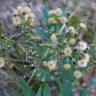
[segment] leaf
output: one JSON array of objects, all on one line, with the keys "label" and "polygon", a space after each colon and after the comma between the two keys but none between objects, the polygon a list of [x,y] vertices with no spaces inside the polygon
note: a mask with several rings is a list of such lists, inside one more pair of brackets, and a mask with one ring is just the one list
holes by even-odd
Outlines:
[{"label": "leaf", "polygon": [[24,96],[35,96],[35,92],[32,91],[32,90],[25,80],[21,80],[21,89],[23,92]]},{"label": "leaf", "polygon": [[64,89],[63,93],[64,91],[64,96],[73,96],[72,93],[72,82],[68,79],[69,80],[65,79],[63,85],[63,91]]},{"label": "leaf", "polygon": [[42,96],[42,86],[39,87],[41,88],[39,88],[37,93],[36,96]]},{"label": "leaf", "polygon": [[[47,82],[52,81],[51,77],[52,77],[51,73],[46,69],[42,69],[44,68],[37,70],[36,77],[37,75],[36,80],[44,81],[46,82],[49,81]],[[39,78],[38,76],[39,73]]]},{"label": "leaf", "polygon": [[64,96],[62,83],[61,82],[58,78],[55,77],[54,81],[55,79],[55,83],[59,92],[58,95],[59,96]]},{"label": "leaf", "polygon": [[44,17],[43,17],[45,25],[46,25],[47,28],[48,26],[48,15],[49,7],[48,2],[49,1],[45,0],[45,4],[44,11]]},{"label": "leaf", "polygon": [[50,90],[49,85],[46,83],[44,83],[43,94],[43,96],[52,96]]},{"label": "leaf", "polygon": [[80,17],[76,16],[72,16],[70,19],[70,25],[74,26],[75,28],[80,22]]},{"label": "leaf", "polygon": [[25,49],[23,45],[19,44],[16,46],[16,53],[18,56],[22,56],[25,55],[26,50]]},{"label": "leaf", "polygon": [[38,54],[41,56],[43,56],[46,50],[47,49],[41,46],[38,46],[36,50],[37,50]]}]

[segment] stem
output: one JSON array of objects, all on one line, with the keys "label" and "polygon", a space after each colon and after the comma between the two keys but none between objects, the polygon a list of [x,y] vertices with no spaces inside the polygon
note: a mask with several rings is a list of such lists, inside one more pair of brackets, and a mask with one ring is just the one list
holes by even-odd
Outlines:
[{"label": "stem", "polygon": [[59,34],[61,34],[65,27],[65,25],[64,23],[59,31]]},{"label": "stem", "polygon": [[36,73],[36,69],[34,69],[28,81],[28,85],[35,74]]}]

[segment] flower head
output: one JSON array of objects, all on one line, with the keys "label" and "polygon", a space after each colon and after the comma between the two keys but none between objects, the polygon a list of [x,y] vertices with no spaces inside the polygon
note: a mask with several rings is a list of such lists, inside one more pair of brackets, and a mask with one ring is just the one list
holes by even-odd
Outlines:
[{"label": "flower head", "polygon": [[87,53],[85,53],[84,56],[87,62],[88,61],[90,60],[90,55]]},{"label": "flower head", "polygon": [[55,69],[57,65],[57,61],[52,60],[47,63],[47,67],[51,70],[54,70]]},{"label": "flower head", "polygon": [[69,70],[71,67],[71,65],[69,64],[64,64],[64,68],[65,70]]},{"label": "flower head", "polygon": [[65,17],[60,17],[58,18],[61,24],[67,23],[68,21],[69,20]]},{"label": "flower head", "polygon": [[87,43],[83,41],[80,41],[79,44],[79,49],[83,51],[87,49]]},{"label": "flower head", "polygon": [[85,66],[86,68],[88,63],[86,59],[82,59],[78,61],[78,66],[84,68]]},{"label": "flower head", "polygon": [[76,30],[73,26],[69,26],[67,30],[67,32],[71,33],[73,35],[77,35],[78,33]]},{"label": "flower head", "polygon": [[16,10],[16,15],[19,15],[23,13],[24,12],[23,7],[19,6],[18,6]]},{"label": "flower head", "polygon": [[72,37],[69,41],[70,46],[71,45],[74,45],[76,42],[77,41],[73,38]]},{"label": "flower head", "polygon": [[86,25],[87,24],[81,23],[80,22],[80,26],[82,29],[86,29],[87,28]]},{"label": "flower head", "polygon": [[28,14],[32,13],[32,9],[26,6],[26,7],[23,8],[24,13]]},{"label": "flower head", "polygon": [[50,10],[48,14],[51,15],[59,16],[63,13],[62,12],[61,8],[58,8],[54,10]]},{"label": "flower head", "polygon": [[27,7],[17,7],[16,12],[16,16],[13,17],[13,21],[14,25],[19,26],[17,25],[28,23],[26,24],[33,25],[33,23],[35,20],[35,15],[32,10],[31,8]]},{"label": "flower head", "polygon": [[51,37],[51,41],[53,42],[57,41],[57,38],[55,34],[52,34]]},{"label": "flower head", "polygon": [[70,47],[66,47],[64,50],[64,54],[67,56],[73,55],[72,54],[72,49]]},{"label": "flower head", "polygon": [[21,24],[21,20],[19,16],[15,16],[14,18],[13,16],[13,22],[15,26],[16,24],[16,26],[20,24]]},{"label": "flower head", "polygon": [[55,11],[55,15],[59,16],[62,15],[62,11],[61,8],[57,8]]},{"label": "flower head", "polygon": [[77,71],[74,72],[74,76],[77,80],[78,79],[82,77],[82,73],[81,72],[77,70]]}]

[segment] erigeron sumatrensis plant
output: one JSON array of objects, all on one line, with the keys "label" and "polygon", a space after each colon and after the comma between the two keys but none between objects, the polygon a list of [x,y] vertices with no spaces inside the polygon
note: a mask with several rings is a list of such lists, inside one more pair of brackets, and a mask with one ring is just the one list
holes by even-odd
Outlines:
[{"label": "erigeron sumatrensis plant", "polygon": [[[20,84],[25,88],[22,88],[23,92],[25,96],[52,96],[50,88],[51,86],[49,85],[54,84],[56,87],[57,92],[56,96],[75,96],[73,95],[75,88],[80,87],[81,82],[84,78],[83,73],[87,71],[90,68],[94,66],[91,59],[91,55],[89,53],[89,48],[90,50],[88,43],[83,40],[82,41],[79,37],[81,32],[86,31],[87,27],[86,24],[82,23],[78,23],[76,27],[72,26],[70,23],[70,19],[71,18],[66,15],[64,15],[64,12],[59,8],[58,8],[54,10],[50,10],[46,9],[44,12],[44,17],[42,22],[37,26],[33,26],[36,16],[30,7],[17,7],[15,16],[13,18],[13,23],[20,28],[21,32],[19,32],[19,36],[17,35],[13,36],[12,39],[13,41],[17,40],[17,42],[14,42],[15,46],[14,50],[12,50],[9,60],[9,61],[14,62],[15,66],[21,73],[21,74],[16,73],[21,76],[22,73],[22,82],[24,83]],[[4,63],[3,59],[0,59],[0,63],[2,66],[0,64],[1,67],[5,64]],[[83,82],[82,83],[82,88],[86,88],[87,85]],[[31,91],[28,86],[32,87]],[[28,87],[24,87],[25,84]],[[14,68],[12,67],[8,66],[10,67],[8,68]],[[25,80],[26,81],[28,82],[26,84]]]}]

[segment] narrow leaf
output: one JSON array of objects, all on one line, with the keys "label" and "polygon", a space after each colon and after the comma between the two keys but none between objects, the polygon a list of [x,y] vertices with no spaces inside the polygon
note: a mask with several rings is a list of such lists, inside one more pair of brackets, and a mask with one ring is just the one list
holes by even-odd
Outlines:
[{"label": "narrow leaf", "polygon": [[43,96],[52,96],[50,90],[49,86],[46,82],[44,85],[43,94]]},{"label": "narrow leaf", "polygon": [[22,80],[21,83],[21,89],[23,92],[24,96],[35,96],[35,94],[30,87],[25,80]]},{"label": "narrow leaf", "polygon": [[39,88],[37,93],[36,96],[42,96],[42,86],[39,87],[41,88]]},{"label": "narrow leaf", "polygon": [[57,87],[59,94],[58,92],[58,96],[64,96],[63,89],[61,81],[57,78],[55,77],[54,81],[55,79],[55,83]]}]

